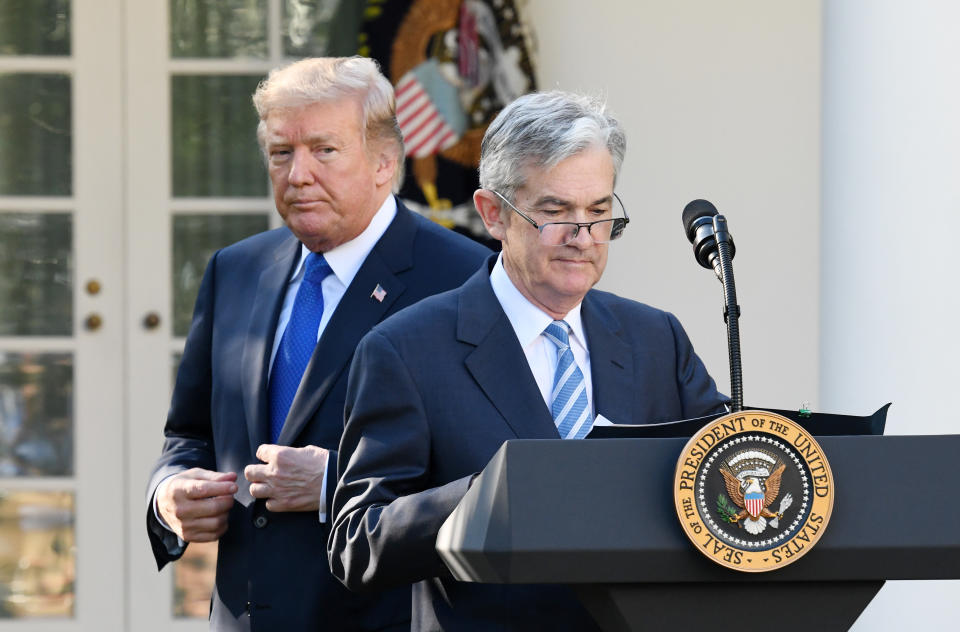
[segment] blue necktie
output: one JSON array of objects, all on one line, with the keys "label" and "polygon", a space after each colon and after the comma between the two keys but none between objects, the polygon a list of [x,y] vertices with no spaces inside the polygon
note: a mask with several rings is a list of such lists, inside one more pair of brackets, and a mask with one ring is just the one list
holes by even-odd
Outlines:
[{"label": "blue necktie", "polygon": [[311,253],[306,257],[304,276],[296,295],[290,319],[284,332],[274,361],[269,384],[270,422],[271,442],[276,443],[300,384],[301,379],[315,347],[324,307],[321,283],[332,271],[321,254]]},{"label": "blue necktie", "polygon": [[551,396],[551,411],[561,439],[582,439],[589,431],[593,422],[589,410],[584,376],[576,363],[569,343],[568,326],[565,321],[553,321],[544,331],[544,335],[557,346],[558,359]]}]

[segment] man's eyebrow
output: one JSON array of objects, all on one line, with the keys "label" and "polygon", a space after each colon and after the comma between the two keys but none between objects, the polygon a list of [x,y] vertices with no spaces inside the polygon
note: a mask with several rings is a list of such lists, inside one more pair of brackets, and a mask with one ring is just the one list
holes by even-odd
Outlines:
[{"label": "man's eyebrow", "polygon": [[547,195],[548,196],[542,196],[533,202],[533,207],[552,206],[557,206],[565,208],[572,206],[572,203],[566,200]]},{"label": "man's eyebrow", "polygon": [[304,143],[309,145],[320,144],[338,144],[340,141],[339,137],[335,134],[323,133],[319,133],[308,136],[302,139]]},{"label": "man's eyebrow", "polygon": [[267,137],[266,142],[268,146],[287,146],[299,143],[302,143],[307,145],[324,144],[328,143],[335,144],[339,143],[339,138],[333,134],[322,133],[300,138],[293,141],[291,139],[278,135]]},{"label": "man's eyebrow", "polygon": [[[554,206],[565,208],[565,209],[574,206],[573,202],[548,195],[546,195],[539,198],[533,203],[533,207]],[[591,202],[588,206],[596,206],[612,202],[612,196],[609,195]]]}]

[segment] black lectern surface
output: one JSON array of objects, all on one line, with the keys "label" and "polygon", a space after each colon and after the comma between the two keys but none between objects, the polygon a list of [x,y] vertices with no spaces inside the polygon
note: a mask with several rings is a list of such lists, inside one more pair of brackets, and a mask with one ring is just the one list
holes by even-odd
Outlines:
[{"label": "black lectern surface", "polygon": [[[803,414],[795,410],[783,410],[766,407],[750,407],[744,410],[758,410],[775,413],[793,421],[805,429],[809,434],[820,436],[867,435],[883,435],[887,412],[891,404],[887,403],[870,416],[843,415],[828,413],[807,412]],[[691,437],[709,422],[728,413],[719,413],[702,417],[661,423],[641,425],[595,425],[586,438],[660,438]]]},{"label": "black lectern surface", "polygon": [[[663,608],[682,608],[687,595],[735,597],[738,585],[757,598],[800,598],[821,595],[817,606],[830,613],[837,630],[848,627],[886,579],[960,579],[960,505],[945,496],[955,485],[955,460],[960,451],[960,435],[940,436],[843,436],[818,438],[831,463],[836,482],[835,507],[826,532],[814,550],[790,566],[765,574],[740,573],[715,565],[697,551],[680,529],[674,509],[672,483],[675,464],[686,439],[612,439],[600,441],[520,440],[507,442],[498,452],[442,528],[436,547],[457,579],[493,583],[581,583],[592,610],[606,629],[638,630],[629,611],[643,598],[637,616],[660,603]],[[861,601],[851,610],[833,589],[838,586]],[[688,604],[684,619],[656,618],[663,625],[696,622]],[[791,629],[791,621],[777,621],[778,630]],[[704,620],[716,628],[716,611]],[[631,593],[622,602],[617,591]]]}]

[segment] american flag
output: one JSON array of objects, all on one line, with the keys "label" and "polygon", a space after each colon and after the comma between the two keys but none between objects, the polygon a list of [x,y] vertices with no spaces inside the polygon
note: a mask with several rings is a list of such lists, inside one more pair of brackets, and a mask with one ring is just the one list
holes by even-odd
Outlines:
[{"label": "american flag", "polygon": [[372,293],[370,297],[375,299],[379,302],[383,302],[384,298],[385,298],[387,293],[380,284],[377,284]]},{"label": "american flag", "polygon": [[[450,90],[440,81],[431,81],[431,86],[425,86],[422,79],[436,75],[434,64],[426,63],[424,67],[408,73],[399,81],[396,87],[397,118],[404,140],[407,155],[417,158],[433,155],[455,144],[458,140],[460,135],[451,123],[458,127],[462,126],[459,121],[446,121],[438,107],[449,110],[434,99],[449,99],[446,94],[433,94]],[[457,98],[454,93],[453,100]]]}]

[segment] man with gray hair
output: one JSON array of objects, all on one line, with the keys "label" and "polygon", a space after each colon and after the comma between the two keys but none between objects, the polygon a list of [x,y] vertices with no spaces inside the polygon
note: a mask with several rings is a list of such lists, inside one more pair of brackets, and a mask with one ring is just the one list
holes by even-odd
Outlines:
[{"label": "man with gray hair", "polygon": [[400,183],[404,153],[392,88],[370,58],[310,58],[275,70],[260,84],[253,98],[260,120],[257,132],[273,188],[275,205],[286,226],[234,244],[214,254],[204,274],[164,430],[165,443],[148,488],[147,532],[159,567],[180,557],[189,542],[219,541],[215,592],[211,601],[210,626],[218,630],[409,630],[410,587],[364,596],[352,594],[330,575],[325,546],[329,530],[326,517],[334,488],[348,367],[357,342],[375,323],[425,297],[460,285],[490,253],[486,248],[410,212],[392,193]]},{"label": "man with gray hair", "polygon": [[724,410],[724,401],[674,315],[592,288],[604,271],[609,245],[623,234],[628,219],[613,188],[625,153],[625,133],[601,102],[573,94],[553,92],[525,95],[506,107],[488,128],[481,149],[480,186],[473,199],[489,233],[503,245],[461,288],[429,298],[376,326],[359,344],[350,373],[329,550],[332,571],[351,589],[364,592],[415,582],[413,630],[591,630],[597,627],[567,587],[539,585],[484,585],[455,582],[435,550],[437,532],[502,442],[515,438],[582,439],[600,416],[617,423],[642,424],[704,415]]}]

